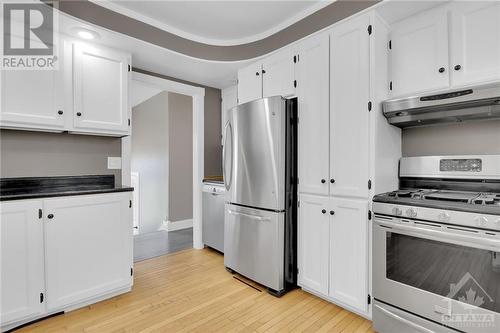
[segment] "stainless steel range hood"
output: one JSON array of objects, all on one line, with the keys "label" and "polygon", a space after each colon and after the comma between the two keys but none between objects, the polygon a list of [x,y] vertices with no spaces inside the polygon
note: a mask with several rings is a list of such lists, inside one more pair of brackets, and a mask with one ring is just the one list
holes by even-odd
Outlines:
[{"label": "stainless steel range hood", "polygon": [[408,127],[439,123],[450,123],[476,119],[500,118],[500,83],[496,83],[461,89],[457,89],[431,94],[388,100],[383,102],[383,111],[384,115],[392,125],[400,127]]}]

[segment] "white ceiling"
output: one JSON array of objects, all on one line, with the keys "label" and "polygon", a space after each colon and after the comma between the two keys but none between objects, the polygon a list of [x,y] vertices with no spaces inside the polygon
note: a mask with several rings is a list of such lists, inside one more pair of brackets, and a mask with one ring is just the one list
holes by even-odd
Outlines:
[{"label": "white ceiling", "polygon": [[132,108],[140,104],[145,101],[161,92],[162,90],[158,88],[148,85],[143,84],[136,80],[131,80],[130,95],[130,103]]},{"label": "white ceiling", "polygon": [[304,1],[292,0],[270,1],[205,1],[125,0],[91,0],[99,5],[149,24],[182,37],[207,44],[216,45],[235,45],[249,43],[269,36],[283,29],[333,2],[332,0],[326,1],[312,0]]}]

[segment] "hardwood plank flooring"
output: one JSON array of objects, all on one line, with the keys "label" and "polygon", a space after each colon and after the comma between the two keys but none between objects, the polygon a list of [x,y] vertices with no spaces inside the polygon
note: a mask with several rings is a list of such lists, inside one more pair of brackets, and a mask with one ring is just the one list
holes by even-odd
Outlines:
[{"label": "hardwood plank flooring", "polygon": [[204,332],[352,332],[362,333],[373,332],[371,322],[346,310],[298,289],[291,292],[279,299],[268,294],[264,291],[260,292],[235,279],[224,268],[222,255],[209,249],[199,250],[190,249],[135,263],[134,287],[131,292],[105,301],[24,327],[16,331],[20,333],[84,332],[105,333],[111,332],[115,333]]}]

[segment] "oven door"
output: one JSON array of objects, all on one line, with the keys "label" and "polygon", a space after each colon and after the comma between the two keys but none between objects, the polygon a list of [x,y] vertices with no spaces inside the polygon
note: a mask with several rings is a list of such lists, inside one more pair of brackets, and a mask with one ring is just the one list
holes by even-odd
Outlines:
[{"label": "oven door", "polygon": [[464,332],[500,332],[500,233],[421,221],[400,219],[385,216],[375,215],[373,237],[374,296],[377,300],[431,320],[437,323],[457,329]]}]

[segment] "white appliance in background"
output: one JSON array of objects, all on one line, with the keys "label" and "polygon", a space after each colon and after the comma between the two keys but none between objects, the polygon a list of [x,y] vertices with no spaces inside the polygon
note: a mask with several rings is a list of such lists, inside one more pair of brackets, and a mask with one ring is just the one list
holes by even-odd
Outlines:
[{"label": "white appliance in background", "polygon": [[217,250],[217,251],[224,252],[224,201],[225,189],[223,183],[209,182],[205,182],[202,189],[203,193],[202,205],[203,215],[202,232],[203,238],[203,242],[205,245]]},{"label": "white appliance in background", "polygon": [[132,203],[133,211],[133,223],[134,235],[139,233],[140,205],[140,177],[138,172],[131,172],[131,185],[134,189],[133,194],[133,205]]},{"label": "white appliance in background", "polygon": [[373,200],[374,223],[373,228],[373,289],[375,300],[373,310],[374,329],[383,333],[402,332],[454,332],[487,333],[500,332],[500,155],[480,155],[476,156],[438,156],[402,158],[400,164],[400,190],[375,196]]},{"label": "white appliance in background", "polygon": [[225,128],[223,156],[223,170],[226,193],[224,253],[224,263],[228,270],[236,272],[266,286],[271,294],[279,296],[296,285],[297,272],[296,235],[297,221],[296,154],[296,135],[297,99],[286,100],[279,96],[274,96],[239,105],[230,110]]}]

